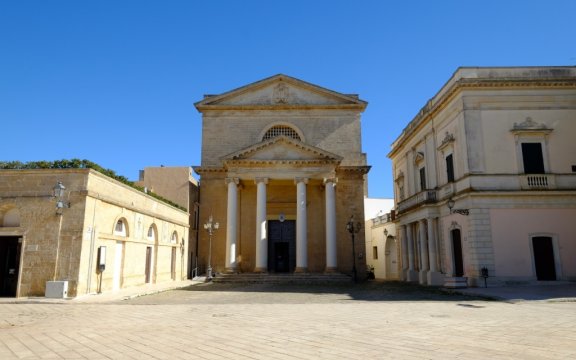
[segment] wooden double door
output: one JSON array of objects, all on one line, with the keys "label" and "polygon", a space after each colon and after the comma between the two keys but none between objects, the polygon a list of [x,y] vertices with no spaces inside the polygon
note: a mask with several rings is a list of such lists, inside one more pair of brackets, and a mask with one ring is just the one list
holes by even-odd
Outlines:
[{"label": "wooden double door", "polygon": [[296,265],[296,224],[295,220],[286,220],[282,221],[276,220],[270,220],[268,223],[268,270],[271,272],[283,273],[284,272],[293,272]]}]

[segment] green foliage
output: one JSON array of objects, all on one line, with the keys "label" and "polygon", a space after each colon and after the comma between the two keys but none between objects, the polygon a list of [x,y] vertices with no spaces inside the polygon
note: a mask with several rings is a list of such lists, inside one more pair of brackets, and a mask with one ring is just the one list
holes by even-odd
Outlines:
[{"label": "green foliage", "polygon": [[[35,161],[24,163],[17,161],[12,161],[6,162],[0,161],[0,169],[20,170],[21,169],[92,169],[99,172],[104,175],[138,190],[144,193],[144,188],[136,185],[125,177],[117,174],[112,170],[106,169],[95,163],[88,160],[72,159],[62,159],[64,160],[46,161]],[[147,192],[147,194],[157,199],[181,210],[187,211],[187,209],[164,198],[152,192]]]}]

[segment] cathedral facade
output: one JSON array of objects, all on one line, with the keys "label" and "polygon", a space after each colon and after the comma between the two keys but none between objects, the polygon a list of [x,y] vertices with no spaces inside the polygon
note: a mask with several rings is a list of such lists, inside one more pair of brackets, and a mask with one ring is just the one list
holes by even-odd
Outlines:
[{"label": "cathedral facade", "polygon": [[[340,273],[351,274],[353,267],[361,277],[365,269],[365,250],[363,229],[355,227],[353,235],[346,228],[351,219],[358,226],[364,219],[363,199],[366,191],[366,177],[369,170],[361,145],[361,115],[367,104],[355,95],[339,93],[281,74],[217,95],[208,95],[194,105],[202,115],[202,154],[201,165],[194,168],[200,176],[200,227],[211,218],[221,226],[210,235],[208,231],[200,231],[198,251],[201,265],[213,268],[215,272],[244,273]],[[352,235],[356,238],[353,246]]]}]

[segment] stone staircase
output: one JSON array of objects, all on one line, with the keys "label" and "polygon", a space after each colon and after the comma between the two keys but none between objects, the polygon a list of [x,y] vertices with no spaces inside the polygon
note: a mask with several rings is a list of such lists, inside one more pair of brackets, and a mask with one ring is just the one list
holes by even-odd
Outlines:
[{"label": "stone staircase", "polygon": [[258,283],[281,284],[343,284],[352,282],[352,278],[348,275],[337,273],[254,273],[238,273],[230,274],[220,273],[213,277],[212,281],[216,283]]}]

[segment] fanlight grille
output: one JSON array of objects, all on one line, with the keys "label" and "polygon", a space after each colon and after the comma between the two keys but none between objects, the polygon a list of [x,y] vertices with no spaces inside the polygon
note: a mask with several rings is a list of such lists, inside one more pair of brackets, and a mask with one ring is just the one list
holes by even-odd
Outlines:
[{"label": "fanlight grille", "polygon": [[288,126],[282,125],[278,125],[271,128],[265,133],[263,137],[263,141],[274,138],[280,136],[285,136],[301,141],[301,139],[298,133],[292,128]]}]

